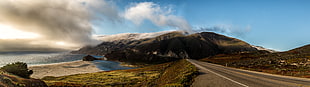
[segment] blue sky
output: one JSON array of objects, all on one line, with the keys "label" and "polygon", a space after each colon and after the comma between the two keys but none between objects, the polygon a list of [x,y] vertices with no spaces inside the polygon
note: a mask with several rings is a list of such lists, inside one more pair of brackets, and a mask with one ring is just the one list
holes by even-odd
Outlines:
[{"label": "blue sky", "polygon": [[213,1],[207,1],[192,3],[188,3],[185,8],[184,17],[189,20],[192,25],[205,25],[217,23],[232,24],[238,26],[251,26],[251,30],[244,35],[244,37],[237,37],[248,42],[255,45],[261,45],[265,47],[280,50],[286,50],[301,46],[303,45],[310,44],[309,31],[310,33],[310,2],[306,0],[303,1],[299,0],[255,0],[241,0]]},{"label": "blue sky", "polygon": [[[163,7],[167,6],[173,8],[173,14],[182,17],[190,23],[192,27],[211,26],[222,25],[226,25],[233,26],[232,30],[233,29],[239,29],[243,34],[242,36],[226,33],[221,33],[223,34],[238,38],[245,41],[249,42],[250,44],[263,46],[267,48],[270,48],[278,50],[287,50],[302,46],[310,43],[310,26],[310,0],[125,0],[119,0],[114,3],[118,6],[120,10],[122,10],[132,3],[148,2],[152,2],[157,4]],[[105,27],[98,27],[106,29],[97,30],[96,34],[111,34],[129,32],[143,33],[144,32],[153,32],[167,30],[171,28],[163,27],[159,27],[153,24],[146,20],[143,24],[138,27],[125,22],[132,27],[124,26],[116,26],[112,24],[106,23],[101,25],[105,25]],[[116,28],[111,30],[105,30],[111,27]],[[250,27],[250,30],[244,30],[245,27]]]}]

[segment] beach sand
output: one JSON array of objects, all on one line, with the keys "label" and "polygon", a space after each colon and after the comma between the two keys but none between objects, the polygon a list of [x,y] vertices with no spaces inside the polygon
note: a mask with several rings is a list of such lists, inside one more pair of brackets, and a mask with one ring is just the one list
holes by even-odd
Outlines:
[{"label": "beach sand", "polygon": [[30,76],[33,78],[37,78],[38,79],[42,78],[46,76],[53,76],[57,77],[58,76],[62,76],[76,74],[87,73],[91,73],[96,72],[103,71],[103,70],[97,67],[93,62],[89,61],[72,61],[74,62],[69,62],[53,64],[40,65],[34,66],[30,66],[29,68],[31,71],[32,69],[34,73]]}]

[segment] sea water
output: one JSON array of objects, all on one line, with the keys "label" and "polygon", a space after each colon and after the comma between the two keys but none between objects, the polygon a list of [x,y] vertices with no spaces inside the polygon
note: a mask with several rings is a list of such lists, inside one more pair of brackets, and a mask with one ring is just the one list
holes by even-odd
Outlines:
[{"label": "sea water", "polygon": [[80,60],[86,55],[80,54],[72,54],[68,52],[0,52],[0,67],[10,63],[19,62],[24,62],[28,64],[30,66],[34,65],[49,64],[54,63],[67,62]]},{"label": "sea water", "polygon": [[[69,52],[0,52],[0,67],[1,67],[7,64],[17,62],[24,62],[28,64],[28,66],[41,65],[52,64],[68,62],[77,61],[82,60],[83,57],[87,55],[83,54],[73,54]],[[122,66],[121,67],[119,62],[107,61],[102,60],[98,60],[96,61],[92,61],[97,67],[105,71],[111,70],[126,69],[131,69],[131,67],[126,67]],[[104,56],[93,56],[99,58]]]}]

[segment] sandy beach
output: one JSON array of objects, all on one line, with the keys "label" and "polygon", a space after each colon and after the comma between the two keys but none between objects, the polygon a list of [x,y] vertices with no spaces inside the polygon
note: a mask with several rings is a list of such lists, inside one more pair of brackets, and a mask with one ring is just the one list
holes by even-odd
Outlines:
[{"label": "sandy beach", "polygon": [[102,69],[98,68],[94,62],[90,61],[72,61],[74,62],[69,62],[53,64],[40,65],[34,66],[30,66],[29,69],[33,70],[34,73],[30,76],[33,78],[38,78],[38,79],[42,78],[46,76],[62,76],[76,74],[87,73],[91,73],[100,71],[104,71]]}]

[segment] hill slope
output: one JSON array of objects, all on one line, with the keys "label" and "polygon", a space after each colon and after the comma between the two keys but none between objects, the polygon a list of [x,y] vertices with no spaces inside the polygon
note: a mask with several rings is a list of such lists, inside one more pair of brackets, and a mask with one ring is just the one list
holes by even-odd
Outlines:
[{"label": "hill slope", "polygon": [[305,54],[306,53],[310,53],[310,44],[308,45],[307,45],[297,48],[293,49],[287,52],[292,53],[300,53]]},{"label": "hill slope", "polygon": [[310,45],[306,45],[306,46],[301,47],[288,51],[284,52],[270,53],[260,53],[262,52],[255,53],[245,53],[227,54],[223,54],[201,59],[203,61],[205,61],[224,65],[234,67],[247,69],[252,70],[259,71],[276,74],[286,75],[293,76],[310,78]]},{"label": "hill slope", "polygon": [[156,63],[164,62],[184,58],[200,59],[218,54],[234,53],[247,52],[256,51],[258,50],[245,42],[234,38],[228,37],[211,32],[207,32],[197,33],[189,35],[184,35],[182,32],[176,31],[168,33],[152,38],[143,39],[137,40],[121,40],[109,42],[104,42],[94,47],[85,47],[77,51],[71,53],[78,53],[98,55],[105,55],[109,61],[110,60],[128,62]]}]

